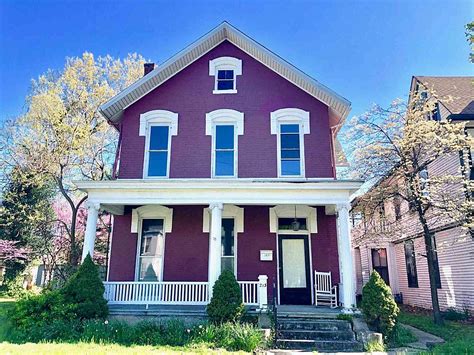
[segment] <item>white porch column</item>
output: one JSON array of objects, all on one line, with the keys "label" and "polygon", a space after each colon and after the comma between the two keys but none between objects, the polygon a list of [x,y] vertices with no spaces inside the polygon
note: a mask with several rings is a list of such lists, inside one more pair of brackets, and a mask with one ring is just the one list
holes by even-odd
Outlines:
[{"label": "white porch column", "polygon": [[337,211],[337,225],[339,261],[342,287],[340,291],[342,294],[342,300],[344,309],[349,310],[353,308],[356,304],[355,295],[355,274],[353,264],[353,256],[351,242],[349,209],[350,211],[350,203],[340,204],[336,205]]},{"label": "white porch column", "polygon": [[100,204],[96,203],[91,203],[87,202],[86,206],[88,211],[87,216],[87,221],[85,235],[84,240],[82,258],[82,262],[86,257],[88,253],[93,257],[96,234],[98,215]]},{"label": "white porch column", "polygon": [[214,203],[209,205],[209,209],[211,212],[211,223],[209,237],[209,250],[208,271],[209,293],[209,297],[212,298],[212,289],[221,272],[221,241],[222,217],[223,203]]}]

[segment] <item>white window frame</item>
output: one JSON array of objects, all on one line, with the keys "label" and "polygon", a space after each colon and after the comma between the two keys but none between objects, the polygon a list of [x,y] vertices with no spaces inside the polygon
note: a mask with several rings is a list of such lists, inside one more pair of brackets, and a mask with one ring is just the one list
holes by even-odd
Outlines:
[{"label": "white window frame", "polygon": [[[215,77],[214,87],[213,94],[233,94],[237,93],[237,76],[242,75],[242,60],[232,57],[220,57],[209,61],[209,75]],[[218,70],[231,70],[234,72],[233,89],[225,90],[218,90]]]},{"label": "white window frame", "polygon": [[161,280],[163,280],[163,274],[165,257],[166,239],[166,234],[172,232],[173,210],[174,209],[163,206],[157,205],[146,205],[132,210],[131,233],[137,233],[137,245],[135,265],[135,271],[134,280],[139,281],[140,252],[142,235],[142,221],[146,219],[163,219],[163,234],[164,242],[162,267],[161,265],[160,276]]},{"label": "white window frame", "polygon": [[[305,178],[305,150],[304,135],[309,134],[310,132],[310,117],[309,112],[296,108],[284,108],[271,112],[271,134],[277,134],[277,162],[278,178],[294,178],[296,177]],[[299,128],[300,156],[300,175],[282,175],[281,166],[281,125],[297,124]]]},{"label": "white window frame", "polygon": [[[234,222],[234,248],[234,255],[232,256],[234,259],[234,275],[237,280],[237,263],[238,257],[237,259],[238,248],[237,227],[236,223],[237,223],[236,217],[230,216],[232,217],[222,217],[222,219],[232,219]],[[221,255],[220,258],[221,264],[221,268],[222,266],[222,258],[228,257],[230,256],[225,256]],[[222,242],[221,240],[221,244],[222,246]]]},{"label": "white window frame", "polygon": [[[230,109],[219,109],[206,114],[206,135],[212,135],[211,152],[211,178],[221,179],[238,178],[238,136],[244,134],[244,113]],[[216,168],[216,127],[220,125],[230,125],[234,126],[234,174],[226,176],[217,176],[215,172]]]},{"label": "white window frame", "polygon": [[134,280],[137,282],[148,282],[146,281],[140,280],[139,275],[140,277],[140,265],[141,257],[140,253],[142,238],[142,232],[143,220],[148,220],[163,219],[163,246],[162,257],[163,259],[161,263],[161,268],[160,268],[157,282],[163,281],[164,267],[165,254],[166,242],[166,238],[165,223],[166,221],[164,217],[147,217],[145,218],[140,218],[138,222],[138,232],[137,245],[135,269],[135,275]]},{"label": "white window frame", "polygon": [[[171,154],[171,144],[172,136],[176,136],[178,132],[178,114],[167,110],[154,110],[141,114],[140,117],[139,136],[145,136],[145,144],[143,166],[143,178],[150,179],[165,179],[169,178]],[[148,176],[149,160],[149,148],[151,132],[151,127],[156,126],[165,126],[169,127],[168,132],[168,142],[167,153],[168,151],[166,174],[165,176]]]},{"label": "white window frame", "polygon": [[[233,219],[234,221],[234,272],[237,280],[238,254],[238,242],[239,234],[244,232],[244,208],[233,205],[228,204],[224,204],[222,214],[222,219]],[[209,208],[203,208],[203,233],[210,233],[211,214]]]}]

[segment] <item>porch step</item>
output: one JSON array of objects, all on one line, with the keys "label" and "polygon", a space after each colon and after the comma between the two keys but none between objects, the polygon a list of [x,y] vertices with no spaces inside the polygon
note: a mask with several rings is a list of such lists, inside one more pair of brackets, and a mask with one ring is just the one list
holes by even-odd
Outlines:
[{"label": "porch step", "polygon": [[350,321],[334,319],[326,319],[318,317],[286,316],[281,317],[279,313],[277,321],[277,346],[282,349],[301,350],[334,351],[358,351],[363,350],[363,345],[357,341],[351,325]]},{"label": "porch step", "polygon": [[287,319],[278,317],[278,328],[283,331],[301,330],[320,331],[331,331],[335,332],[340,331],[348,331],[352,332],[352,328],[350,322],[342,320],[326,319],[314,319],[300,318],[302,319],[289,318]]},{"label": "porch step", "polygon": [[363,351],[363,345],[356,341],[334,341],[306,340],[284,339],[277,339],[277,346],[282,349],[299,350],[316,350],[320,352],[350,352]]},{"label": "porch step", "polygon": [[325,341],[336,340],[338,341],[355,340],[355,334],[351,331],[324,331],[302,330],[287,330],[283,331],[280,331],[280,335],[285,339],[306,340],[318,340]]}]

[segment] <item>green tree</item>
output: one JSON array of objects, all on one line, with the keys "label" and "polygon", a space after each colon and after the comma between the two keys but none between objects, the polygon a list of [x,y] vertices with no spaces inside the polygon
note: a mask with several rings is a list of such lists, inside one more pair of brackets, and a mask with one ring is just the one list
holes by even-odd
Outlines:
[{"label": "green tree", "polygon": [[436,248],[433,238],[436,229],[440,224],[449,222],[472,230],[474,223],[473,215],[474,205],[471,198],[474,186],[465,170],[457,171],[447,170],[428,176],[428,167],[441,159],[448,157],[458,160],[461,153],[465,162],[469,160],[468,155],[474,144],[473,138],[465,133],[465,123],[433,119],[433,114],[443,102],[456,99],[451,97],[439,97],[428,85],[418,91],[412,91],[408,103],[396,99],[387,109],[377,106],[365,114],[352,119],[345,138],[350,152],[352,178],[361,178],[372,183],[371,191],[358,198],[357,209],[363,214],[368,227],[364,236],[377,238],[381,231],[373,224],[387,223],[378,216],[386,201],[397,199],[406,202],[411,209],[409,223],[394,223],[390,232],[390,238],[404,233],[404,227],[411,235],[420,234],[423,238],[425,243],[434,320],[438,325],[443,322],[439,306],[436,278]]},{"label": "green tree", "polygon": [[395,326],[399,312],[399,308],[393,298],[390,287],[386,285],[384,281],[375,270],[371,275],[369,280],[363,288],[362,293],[362,302],[361,307],[364,315],[368,323],[372,328],[386,336],[390,335]]},{"label": "green tree", "polygon": [[77,265],[80,257],[80,248],[76,233],[78,213],[87,196],[76,189],[71,180],[80,179],[102,180],[111,177],[111,167],[116,149],[117,134],[115,129],[106,122],[99,110],[99,106],[142,76],[144,59],[140,56],[135,54],[128,55],[124,60],[114,59],[109,56],[95,58],[92,53],[85,53],[80,57],[68,58],[62,71],[48,71],[32,82],[31,92],[26,102],[27,112],[13,122],[9,122],[4,125],[0,139],[0,146],[3,154],[0,154],[0,166],[6,172],[13,166],[20,166],[42,179],[53,182],[58,192],[66,202],[71,212],[71,218],[66,230],[68,234],[70,247],[69,260],[70,265]]},{"label": "green tree", "polygon": [[[54,212],[51,206],[54,190],[49,182],[43,179],[39,178],[34,174],[16,166],[6,177],[6,182],[2,196],[2,207],[0,210],[0,239],[5,240],[15,241],[18,247],[26,247],[29,251],[29,261],[41,256],[52,241],[52,234],[50,228],[51,223],[54,219]],[[5,262],[6,269],[5,280],[10,281],[25,269],[28,264],[25,260],[11,260]]]}]

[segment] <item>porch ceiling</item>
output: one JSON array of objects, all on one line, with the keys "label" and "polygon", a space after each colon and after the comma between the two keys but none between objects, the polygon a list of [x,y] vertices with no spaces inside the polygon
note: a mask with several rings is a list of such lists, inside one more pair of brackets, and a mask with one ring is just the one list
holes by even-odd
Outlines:
[{"label": "porch ceiling", "polygon": [[286,204],[331,205],[348,203],[352,194],[360,188],[363,182],[359,181],[326,179],[298,181],[252,180],[232,180],[198,179],[191,180],[173,179],[165,180],[139,180],[89,181],[75,181],[79,189],[88,193],[89,201],[110,207],[106,209],[119,214],[123,209],[118,206],[155,204],[166,205],[205,205],[213,203],[219,203],[241,205],[269,205]]}]

